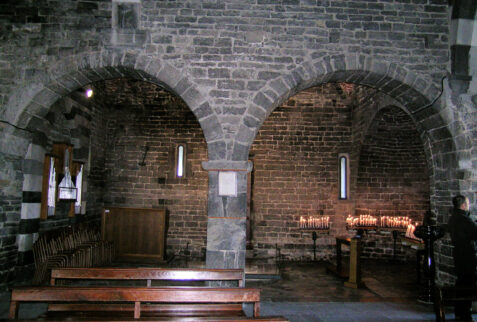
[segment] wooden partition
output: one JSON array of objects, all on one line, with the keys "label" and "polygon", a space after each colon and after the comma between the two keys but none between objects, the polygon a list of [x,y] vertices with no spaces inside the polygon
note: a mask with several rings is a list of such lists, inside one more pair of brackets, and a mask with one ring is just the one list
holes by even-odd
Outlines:
[{"label": "wooden partition", "polygon": [[166,209],[160,209],[128,208],[114,207],[108,207],[103,210],[102,219],[102,236],[103,240],[112,241],[115,247],[116,257],[120,260],[156,262],[164,260],[165,254],[166,222]]}]

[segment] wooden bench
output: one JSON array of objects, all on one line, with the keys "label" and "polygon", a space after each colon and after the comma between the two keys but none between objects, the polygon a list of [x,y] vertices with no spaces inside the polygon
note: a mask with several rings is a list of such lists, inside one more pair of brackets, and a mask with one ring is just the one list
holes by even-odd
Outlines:
[{"label": "wooden bench", "polygon": [[[17,319],[19,306],[22,302],[41,302],[60,305],[60,309],[56,310],[54,305],[45,316],[46,319],[58,317],[91,320],[104,318],[111,319],[119,319],[162,318],[189,316],[199,316],[212,319],[224,315],[225,319],[230,312],[217,312],[212,309],[215,304],[231,304],[240,305],[250,302],[253,306],[253,317],[259,319],[260,309],[260,289],[244,288],[203,288],[185,287],[177,288],[173,287],[167,288],[121,287],[77,287],[55,286],[45,286],[43,287],[19,287],[12,290],[9,314],[9,319]],[[152,311],[147,310],[150,303],[154,303],[163,305],[162,311],[156,308]],[[133,313],[130,309],[123,310],[121,306],[125,304],[133,304]],[[269,321],[286,321],[286,319],[279,317],[271,317]],[[245,318],[244,314],[227,318],[239,320]],[[95,303],[108,304],[101,306],[99,310]],[[267,316],[261,319],[267,321]],[[109,309],[103,310],[109,305]]]},{"label": "wooden bench", "polygon": [[55,285],[58,279],[77,280],[145,280],[149,288],[151,286],[151,282],[160,280],[165,281],[236,281],[239,288],[244,286],[244,273],[243,269],[182,269],[160,268],[58,268],[52,270],[50,284]]},{"label": "wooden bench", "polygon": [[436,318],[436,321],[441,322],[445,322],[445,305],[453,304],[458,301],[464,301],[462,300],[473,301],[477,301],[477,287],[458,287],[460,288],[452,287],[437,287],[436,285],[435,291],[434,306]]}]

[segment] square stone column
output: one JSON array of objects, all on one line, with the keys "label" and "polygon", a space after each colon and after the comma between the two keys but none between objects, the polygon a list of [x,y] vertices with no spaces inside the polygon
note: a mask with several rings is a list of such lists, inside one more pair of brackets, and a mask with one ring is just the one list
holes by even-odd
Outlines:
[{"label": "square stone column", "polygon": [[[208,214],[207,239],[206,268],[245,268],[246,236],[247,192],[247,173],[251,171],[252,167],[251,162],[243,161],[211,161],[203,163],[203,168],[209,171]],[[219,171],[232,171],[237,173],[237,196],[219,196]]]}]

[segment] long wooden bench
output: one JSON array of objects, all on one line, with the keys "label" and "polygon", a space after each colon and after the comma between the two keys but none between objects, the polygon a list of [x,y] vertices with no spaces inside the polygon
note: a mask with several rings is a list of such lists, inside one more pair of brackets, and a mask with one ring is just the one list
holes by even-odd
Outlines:
[{"label": "long wooden bench", "polygon": [[[56,286],[46,286],[44,287],[19,287],[12,290],[9,314],[9,319],[17,319],[20,303],[29,302],[60,303],[74,305],[82,304],[82,311],[77,307],[70,311],[63,311],[64,307],[60,311],[50,310],[45,318],[55,318],[55,312],[70,319],[89,320],[100,319],[106,317],[110,319],[138,319],[143,318],[154,319],[163,317],[167,318],[187,315],[181,310],[188,305],[202,306],[203,315],[196,309],[191,313],[208,318],[215,317],[208,308],[216,304],[236,304],[251,303],[253,307],[253,317],[258,318],[260,314],[260,289],[244,288],[202,288],[184,287],[178,288],[110,287],[78,287]],[[95,303],[111,304],[114,310],[104,311],[98,311]],[[163,311],[156,308],[152,311],[147,310],[149,303],[165,304]],[[120,310],[117,305],[126,304],[134,304],[133,312]],[[286,319],[279,317],[269,321],[286,321]],[[233,319],[241,320],[236,315]]]},{"label": "long wooden bench", "polygon": [[236,281],[238,286],[243,288],[245,275],[243,269],[185,269],[163,268],[58,268],[52,270],[50,284],[55,285],[59,279],[74,280],[145,280],[149,288],[152,284],[152,281]]},{"label": "long wooden bench", "polygon": [[458,287],[460,288],[452,287],[437,287],[436,285],[435,291],[434,306],[436,318],[436,321],[441,322],[445,322],[445,305],[449,305],[454,304],[458,301],[477,301],[477,287]]}]

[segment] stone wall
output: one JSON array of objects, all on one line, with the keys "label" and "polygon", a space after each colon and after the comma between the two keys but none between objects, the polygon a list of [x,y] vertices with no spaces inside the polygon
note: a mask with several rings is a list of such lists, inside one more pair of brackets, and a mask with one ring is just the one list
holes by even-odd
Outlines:
[{"label": "stone wall", "polygon": [[[156,85],[140,81],[136,82],[124,79],[117,79],[96,84],[97,96],[103,100],[102,105],[106,106],[107,138],[106,143],[103,147],[105,161],[103,182],[104,186],[104,205],[109,206],[117,206],[147,208],[166,208],[168,212],[168,224],[167,247],[168,255],[183,253],[187,247],[190,255],[199,258],[205,255],[206,228],[207,224],[207,172],[202,169],[201,162],[207,161],[207,149],[201,128],[194,115],[180,98]],[[186,146],[186,168],[184,178],[178,178],[174,172],[176,147],[180,144]]]},{"label": "stone wall", "polygon": [[[20,196],[16,198],[17,205],[6,199],[2,204],[2,210],[5,214],[5,220],[2,224],[4,229],[2,233],[2,265],[0,283],[16,279],[26,279],[32,272],[24,268],[29,266],[33,261],[32,246],[38,235],[45,231],[69,225],[77,220],[83,220],[93,214],[90,210],[101,207],[101,199],[92,200],[95,191],[93,188],[87,205],[92,208],[81,218],[69,217],[68,214],[70,203],[58,202],[55,215],[44,221],[40,221],[38,212],[31,211],[39,208],[41,197],[41,189],[43,170],[43,160],[45,153],[51,153],[53,143],[57,142],[68,143],[74,146],[73,151],[73,160],[87,163],[89,156],[89,139],[92,127],[95,126],[94,134],[99,138],[101,137],[101,123],[97,123],[92,119],[99,120],[101,114],[96,107],[81,99],[75,92],[71,96],[62,98],[54,104],[43,119],[36,118],[32,125],[29,129],[17,130],[31,135],[32,139],[24,160],[19,160],[16,179],[20,189],[16,193]],[[84,191],[88,196],[88,180],[85,179]],[[17,265],[19,270],[14,270]]]},{"label": "stone wall", "polygon": [[[391,216],[407,216],[415,222],[422,224],[425,214],[430,208],[429,172],[423,144],[412,120],[402,109],[394,106],[382,108],[376,115],[367,132],[360,152],[357,180],[356,207],[356,215]],[[368,234],[363,246],[363,256],[370,257],[392,257],[394,252],[392,235]],[[398,241],[396,249],[396,256],[405,256],[409,258],[415,255],[415,251],[403,246]]]},{"label": "stone wall", "polygon": [[334,236],[344,228],[339,224],[344,222],[343,217],[347,214],[340,213],[336,207],[338,196],[338,153],[348,153],[352,145],[352,97],[342,92],[338,84],[327,84],[302,91],[291,98],[274,111],[263,124],[251,148],[251,158],[254,164],[252,187],[252,227],[255,252],[259,256],[275,256],[275,247],[280,248],[280,255],[295,259],[311,259],[313,243],[310,232],[304,232],[299,229],[299,216],[320,215],[330,216],[333,223],[331,235],[320,235],[317,250],[318,258],[330,257],[334,250],[332,246]]},{"label": "stone wall", "polygon": [[[198,120],[207,144],[207,153],[210,164],[209,178],[214,178],[218,164],[223,169],[232,169],[248,159],[249,149],[261,125],[275,108],[301,90],[328,82],[346,82],[370,86],[396,100],[412,117],[424,142],[430,171],[431,207],[439,224],[445,221],[451,194],[462,191],[471,197],[475,214],[475,175],[471,166],[475,157],[472,136],[476,118],[467,118],[450,87],[436,104],[429,105],[440,93],[440,80],[456,57],[449,57],[449,8],[446,0],[392,1],[336,1],[296,0],[276,2],[267,0],[223,1],[162,1],[144,0],[137,4],[128,4],[126,10],[119,12],[118,6],[108,1],[10,1],[0,3],[0,119],[30,131],[40,129],[54,103],[87,84],[103,80],[122,77],[153,82],[164,86],[182,98]],[[0,233],[9,242],[1,250],[3,258],[11,257],[12,243],[20,218],[38,216],[21,205],[23,177],[26,173],[21,167],[23,160],[29,160],[28,146],[53,139],[54,135],[47,130],[47,137],[38,138],[33,134],[2,123],[0,141],[1,218]],[[243,217],[244,201],[241,196],[239,207],[222,206],[226,217],[235,218]],[[214,179],[209,181],[209,208],[219,200]],[[221,226],[220,220],[208,220],[210,231],[217,232]],[[224,254],[235,254],[243,245],[239,242],[233,244]],[[5,271],[12,270],[13,260],[5,260]],[[353,205],[341,204],[341,211],[349,211]],[[223,245],[215,241],[218,255]],[[98,178],[95,190],[102,190]],[[22,217],[16,211],[21,208]]]},{"label": "stone wall", "polygon": [[359,161],[356,202],[356,214],[387,216],[406,216],[418,221],[422,222],[425,212],[429,210],[429,179],[428,168],[422,142],[411,118],[401,109],[397,107],[388,107],[380,110],[371,124],[362,146]]},{"label": "stone wall", "polygon": [[[320,215],[330,216],[333,224],[329,235],[321,235],[317,242],[317,258],[328,258],[334,255],[334,236],[345,234],[344,219],[349,214],[370,214],[376,216],[409,216],[420,223],[429,207],[429,187],[426,161],[424,149],[414,123],[402,109],[396,107],[381,110],[373,121],[365,136],[363,145],[353,136],[354,122],[359,123],[360,117],[353,116],[366,96],[376,92],[369,88],[351,87],[351,93],[342,92],[341,84],[329,84],[310,88],[298,93],[274,111],[262,126],[251,148],[251,159],[254,164],[252,187],[252,225],[254,250],[255,256],[275,256],[277,246],[282,257],[294,259],[309,259],[313,257],[311,232],[299,230],[299,216]],[[357,183],[353,183],[349,200],[338,200],[338,153],[350,154],[350,172],[357,176]],[[365,257],[391,256],[393,243],[391,234],[381,235],[370,235],[363,251]],[[402,256],[403,250],[399,246],[398,250]],[[362,152],[355,155],[354,150]]]}]

